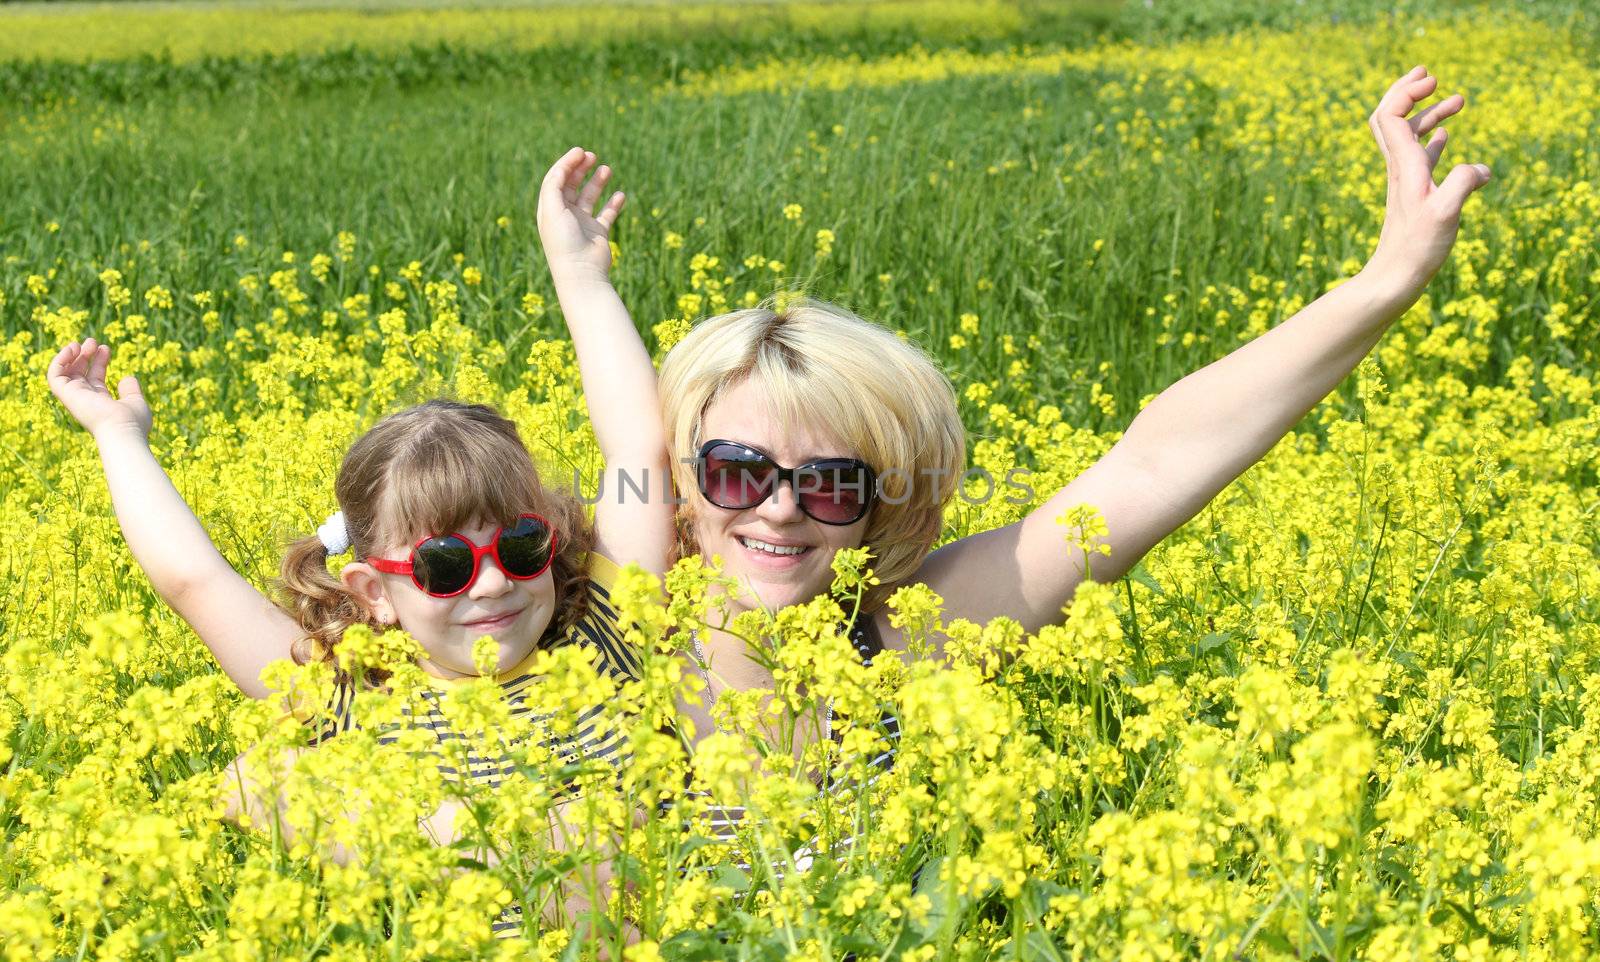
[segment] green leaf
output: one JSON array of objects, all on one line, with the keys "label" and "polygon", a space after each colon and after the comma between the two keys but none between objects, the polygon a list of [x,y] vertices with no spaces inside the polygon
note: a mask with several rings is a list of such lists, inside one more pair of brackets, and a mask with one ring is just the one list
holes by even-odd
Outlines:
[{"label": "green leaf", "polygon": [[714,879],[717,885],[729,888],[738,893],[744,893],[749,889],[751,882],[749,875],[735,866],[729,865],[718,865],[715,870]]},{"label": "green leaf", "polygon": [[1165,591],[1143,565],[1139,563],[1125,576],[1133,581],[1144,586],[1159,595],[1164,595]]}]

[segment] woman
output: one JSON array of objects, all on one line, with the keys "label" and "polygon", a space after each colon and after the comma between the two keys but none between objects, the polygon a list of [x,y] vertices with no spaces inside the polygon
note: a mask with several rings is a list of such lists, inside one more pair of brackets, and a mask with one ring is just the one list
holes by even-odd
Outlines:
[{"label": "woman", "polygon": [[[1462,205],[1491,175],[1486,165],[1459,165],[1437,186],[1431,178],[1447,140],[1438,124],[1464,106],[1458,94],[1407,117],[1437,84],[1421,65],[1391,85],[1369,122],[1389,170],[1387,211],[1377,250],[1361,272],[1267,333],[1169,387],[1138,415],[1111,451],[1019,522],[957,540],[929,554],[963,466],[963,434],[950,385],[923,354],[889,333],[842,311],[811,303],[781,313],[757,308],[705,320],[671,351],[661,368],[661,397],[680,490],[689,492],[683,520],[690,548],[723,559],[723,570],[739,582],[729,610],[803,603],[830,589],[832,556],[841,548],[869,547],[882,585],[867,597],[855,636],[863,652],[907,646],[881,602],[896,584],[924,582],[943,599],[945,616],[980,622],[1007,615],[1032,632],[1061,618],[1061,611],[1088,573],[1083,554],[1067,551],[1057,517],[1083,503],[1099,510],[1109,531],[1091,574],[1098,581],[1114,581],[1263,455],[1373,349],[1388,326],[1417,299],[1454,244]],[[733,634],[714,627],[694,642],[714,698],[729,689],[772,688],[773,677]]]}]

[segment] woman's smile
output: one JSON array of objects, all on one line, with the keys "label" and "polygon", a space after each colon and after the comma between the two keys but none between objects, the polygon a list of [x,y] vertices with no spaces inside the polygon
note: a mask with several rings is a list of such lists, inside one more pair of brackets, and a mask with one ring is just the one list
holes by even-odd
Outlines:
[{"label": "woman's smile", "polygon": [[792,540],[760,535],[736,535],[735,540],[742,547],[750,562],[775,571],[789,570],[800,566],[813,550],[813,546]]}]

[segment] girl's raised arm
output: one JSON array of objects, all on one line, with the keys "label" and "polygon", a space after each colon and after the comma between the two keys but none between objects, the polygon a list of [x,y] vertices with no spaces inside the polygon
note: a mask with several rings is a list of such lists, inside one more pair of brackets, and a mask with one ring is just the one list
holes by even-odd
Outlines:
[{"label": "girl's raised arm", "polygon": [[238,687],[252,697],[266,697],[259,673],[271,661],[290,657],[291,645],[303,634],[294,621],[233,569],[217,549],[152,454],[147,443],[153,417],[135,377],[124,377],[114,398],[105,384],[110,348],[91,339],[66,345],[52,360],[46,376],[52,392],[97,442],[116,515],[128,547],[161,598],[188,622]]},{"label": "girl's raised arm", "polygon": [[1389,170],[1387,210],[1377,250],[1362,271],[1277,327],[1166,389],[1138,415],[1112,450],[1021,522],[960,540],[932,554],[917,577],[945,596],[948,614],[978,620],[1008,614],[1032,630],[1060,620],[1062,608],[1085,576],[1083,557],[1066,550],[1057,517],[1080,503],[1099,509],[1109,530],[1109,555],[1092,559],[1092,578],[1104,582],[1123,576],[1154,545],[1195,515],[1227,485],[1268,452],[1300,418],[1334,389],[1375,346],[1389,326],[1418,298],[1453,246],[1463,204],[1491,175],[1484,164],[1461,164],[1436,186],[1432,176],[1447,139],[1439,122],[1463,108],[1458,94],[1407,118],[1417,103],[1435,92],[1436,80],[1420,65],[1392,85],[1369,121]]},{"label": "girl's raised arm", "polygon": [[541,184],[537,217],[541,240],[579,364],[587,406],[605,464],[602,496],[596,506],[596,551],[618,563],[636,562],[652,572],[664,572],[673,546],[675,508],[668,494],[668,453],[658,397],[656,371],[629,314],[610,281],[611,254],[609,233],[626,199],[615,192],[596,215],[592,212],[612,174],[591,152],[573,147],[553,165]]}]

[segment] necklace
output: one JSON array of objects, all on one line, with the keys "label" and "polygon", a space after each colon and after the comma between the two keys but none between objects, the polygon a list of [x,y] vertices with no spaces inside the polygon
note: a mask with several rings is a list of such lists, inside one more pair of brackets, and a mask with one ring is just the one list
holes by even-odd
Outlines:
[{"label": "necklace", "polygon": [[[708,694],[713,686],[712,676],[709,671],[709,659],[699,636],[698,632],[690,632],[690,639],[697,666],[707,686]],[[824,740],[832,740],[834,711],[831,698],[826,707],[822,736]]]}]

